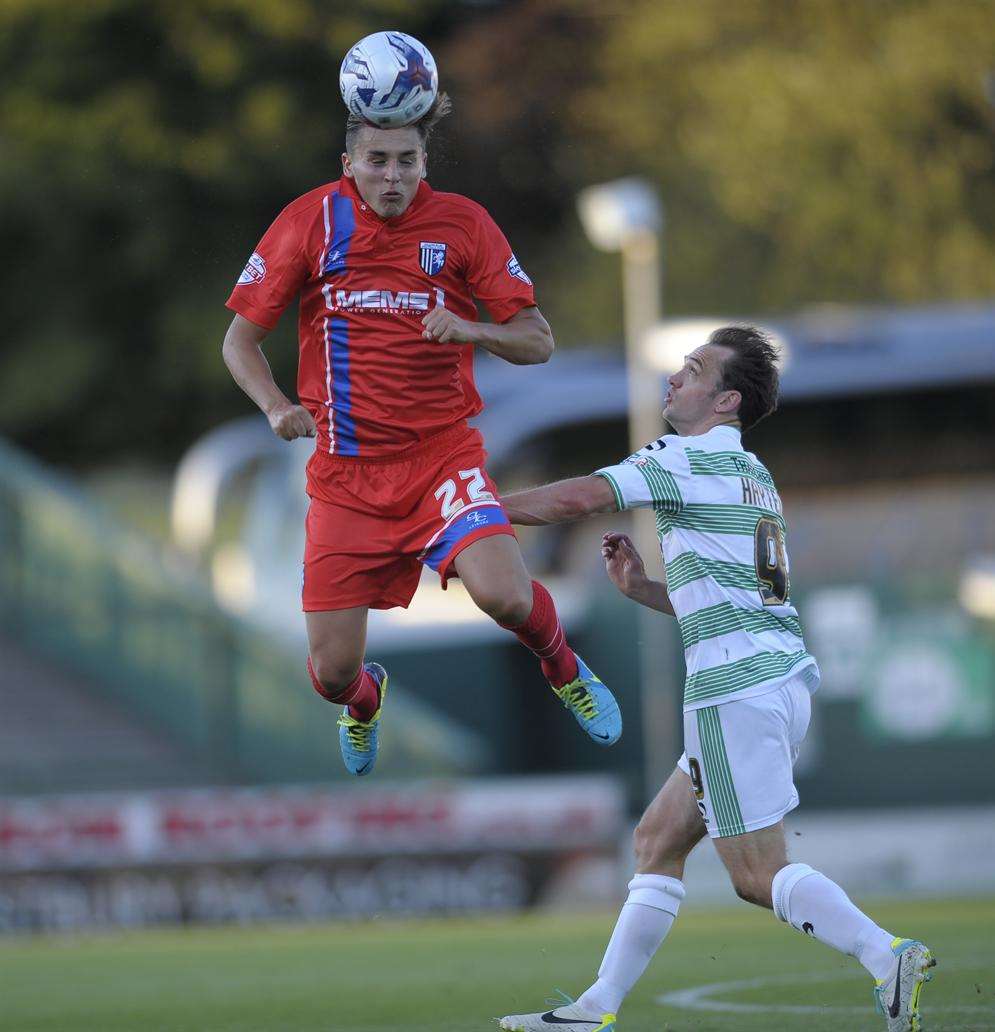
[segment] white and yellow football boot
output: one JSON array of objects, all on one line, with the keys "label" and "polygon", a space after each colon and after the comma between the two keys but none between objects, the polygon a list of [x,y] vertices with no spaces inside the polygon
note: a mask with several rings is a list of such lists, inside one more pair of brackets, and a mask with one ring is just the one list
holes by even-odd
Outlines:
[{"label": "white and yellow football boot", "polygon": [[918,940],[895,938],[890,945],[897,961],[895,971],[890,978],[876,982],[874,992],[876,1008],[886,1017],[888,1032],[920,1032],[922,1027],[918,1004],[923,985],[933,977],[928,969],[936,965],[936,961],[928,947]]},{"label": "white and yellow football boot", "polygon": [[512,1032],[582,1032],[615,1032],[617,1015],[607,1013],[599,1015],[584,1009],[571,1001],[550,1011],[523,1015],[511,1015],[500,1019],[498,1028]]}]

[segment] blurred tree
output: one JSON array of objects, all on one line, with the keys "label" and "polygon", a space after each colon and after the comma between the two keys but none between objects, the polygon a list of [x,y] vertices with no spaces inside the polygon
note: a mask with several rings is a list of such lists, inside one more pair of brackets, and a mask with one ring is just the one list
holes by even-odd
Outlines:
[{"label": "blurred tree", "polygon": [[[361,6],[305,0],[104,0],[68,5],[45,0],[8,0],[0,9],[0,56],[6,88],[0,98],[0,239],[8,256],[2,300],[5,337],[0,363],[0,429],[53,458],[93,464],[128,451],[172,459],[202,430],[250,407],[231,383],[217,353],[228,315],[222,304],[254,241],[285,202],[337,174],[344,113],[337,95],[337,65],[348,44],[367,32],[394,24],[423,38],[433,48],[457,110],[431,154],[432,185],[469,194],[491,208],[533,278],[560,343],[614,339],[620,326],[617,259],[592,251],[575,220],[574,195],[588,183],[639,172],[659,183],[668,210],[666,304],[669,312],[747,313],[827,300],[905,302],[995,295],[995,119],[992,106],[995,0],[633,0],[614,6],[587,0],[364,2]],[[293,320],[286,316],[267,352],[289,388],[296,361]]]},{"label": "blurred tree", "polygon": [[[604,52],[608,74],[635,98],[622,117],[592,96],[592,115],[612,151],[624,137],[631,154],[642,153],[647,168],[697,207],[711,208],[718,237],[712,240],[674,205],[674,290],[707,301],[711,283],[731,281],[728,299],[743,307],[779,307],[809,300],[914,301],[995,294],[995,122],[985,87],[995,49],[995,4],[970,0],[902,0],[722,5],[712,2],[698,5],[643,5],[644,31],[631,31],[639,17],[624,22]],[[651,101],[639,80],[651,63],[669,68],[674,89]],[[658,34],[672,42],[653,53],[645,43]],[[670,140],[677,142],[679,160],[668,154]]]},{"label": "blurred tree", "polygon": [[[449,42],[444,65],[474,116],[459,132],[461,147],[492,152],[491,191],[541,184],[552,207],[539,222],[528,261],[561,341],[617,334],[619,308],[617,263],[584,247],[572,215],[562,213],[580,185],[638,172],[659,184],[667,209],[667,310],[673,312],[750,313],[821,301],[901,302],[993,296],[995,287],[995,4],[990,0],[747,0],[635,0],[612,7],[581,0],[538,0],[502,10]],[[508,54],[515,54],[513,87],[508,84]]]},{"label": "blurred tree", "polygon": [[[404,0],[366,3],[361,11],[313,0],[174,0],[158,3],[118,0],[66,5],[44,0],[11,0],[0,7],[0,61],[6,86],[0,98],[0,204],[5,212],[0,238],[8,258],[1,307],[6,336],[0,363],[0,429],[50,457],[91,464],[124,453],[174,457],[197,433],[246,408],[220,359],[220,343],[229,315],[222,305],[252,246],[281,207],[296,196],[338,174],[344,116],[337,79],[340,57],[352,42],[375,28],[398,23],[418,34],[429,29],[440,2],[421,3],[413,19]],[[292,389],[296,364],[292,319],[285,319],[269,352],[282,381]]]}]

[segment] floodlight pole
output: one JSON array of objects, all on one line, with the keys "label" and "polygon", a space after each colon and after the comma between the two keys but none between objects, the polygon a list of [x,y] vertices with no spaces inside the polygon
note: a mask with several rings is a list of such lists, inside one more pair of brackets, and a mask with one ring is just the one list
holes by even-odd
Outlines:
[{"label": "floodlight pole", "polygon": [[[662,268],[658,233],[651,230],[631,235],[622,245],[624,335],[627,361],[629,449],[632,454],[664,433],[660,372],[649,362],[646,344],[649,331],[660,322]],[[665,643],[667,616],[640,605],[636,617],[642,727],[644,792],[648,803],[669,775],[681,750],[682,730],[677,724],[674,693],[682,687],[673,683],[673,668]],[[661,577],[661,557],[654,510],[644,507],[633,512],[635,544],[644,560],[649,577]]]},{"label": "floodlight pole", "polygon": [[[659,438],[663,430],[660,372],[650,361],[647,345],[648,332],[660,322],[662,265],[659,240],[664,217],[658,195],[653,185],[636,177],[588,187],[577,197],[580,217],[591,243],[604,250],[621,252],[623,269],[623,324],[627,365],[630,453]],[[637,648],[639,664],[645,791],[651,799],[672,769],[681,748],[682,735],[675,694],[683,688],[676,680],[665,645],[667,630],[664,615],[637,605]],[[633,536],[651,577],[660,577],[660,553],[653,509],[635,510]]]},{"label": "floodlight pole", "polygon": [[[658,371],[649,363],[645,344],[649,332],[660,320],[660,250],[656,232],[641,232],[626,240],[622,247],[623,279],[623,320],[627,367],[629,440],[631,451],[635,451],[659,437],[663,431],[662,402]],[[654,520],[653,524],[653,544],[657,546]]]}]

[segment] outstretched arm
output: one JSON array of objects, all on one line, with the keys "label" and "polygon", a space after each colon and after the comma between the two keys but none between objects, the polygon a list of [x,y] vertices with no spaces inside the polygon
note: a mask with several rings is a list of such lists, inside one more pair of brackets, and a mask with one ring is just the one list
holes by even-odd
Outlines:
[{"label": "outstretched arm", "polygon": [[422,319],[423,338],[441,343],[469,343],[478,345],[512,364],[522,365],[546,363],[554,351],[554,341],[549,325],[537,307],[531,306],[522,309],[503,323],[486,323],[462,319],[446,308],[438,306]]},{"label": "outstretched arm", "polygon": [[643,561],[632,541],[627,535],[616,532],[609,532],[604,535],[602,543],[602,554],[609,577],[622,594],[644,606],[669,615],[675,615],[665,583],[653,580],[647,577]]},{"label": "outstretched arm", "polygon": [[502,496],[502,503],[510,521],[519,525],[544,525],[571,522],[593,515],[618,512],[613,490],[606,480],[599,476],[586,476],[558,482]]}]

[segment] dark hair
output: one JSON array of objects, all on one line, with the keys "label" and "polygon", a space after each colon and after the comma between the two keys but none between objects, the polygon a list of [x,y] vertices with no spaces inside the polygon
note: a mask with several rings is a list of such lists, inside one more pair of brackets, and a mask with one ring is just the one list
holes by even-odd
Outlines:
[{"label": "dark hair", "polygon": [[742,398],[739,410],[739,420],[743,431],[751,428],[777,408],[779,396],[778,350],[769,335],[754,326],[729,326],[713,331],[708,340],[708,344],[723,347],[733,352],[722,365],[720,390],[737,390]]},{"label": "dark hair", "polygon": [[[428,111],[419,120],[402,128],[415,128],[419,134],[422,146],[426,149],[432,133],[439,121],[451,113],[452,103],[447,93],[441,92],[436,97]],[[350,111],[346,124],[345,135],[345,143],[346,151],[351,154],[360,131],[365,127],[378,128],[372,124],[357,116]]]}]

